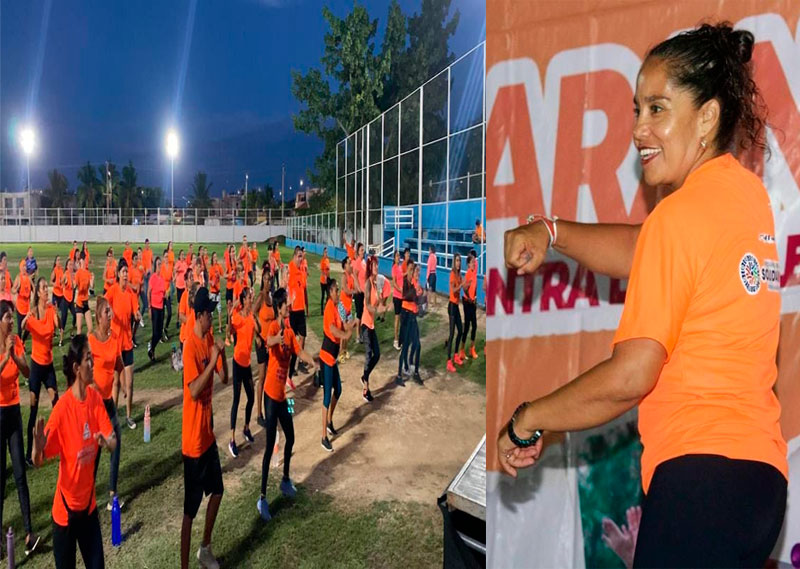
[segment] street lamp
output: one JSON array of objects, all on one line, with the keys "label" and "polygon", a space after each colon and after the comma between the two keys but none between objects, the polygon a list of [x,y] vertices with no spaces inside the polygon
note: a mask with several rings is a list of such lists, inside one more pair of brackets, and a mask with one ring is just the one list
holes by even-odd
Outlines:
[{"label": "street lamp", "polygon": [[246,173],[245,180],[245,188],[244,205],[245,217],[244,224],[246,227],[247,223],[247,199],[248,187],[249,173]]},{"label": "street lamp", "polygon": [[32,202],[30,176],[30,157],[35,149],[36,141],[35,131],[30,127],[25,127],[20,133],[20,145],[26,157],[27,179],[27,185],[29,201],[29,223],[32,223]]},{"label": "street lamp", "polygon": [[179,148],[179,140],[177,132],[173,129],[170,129],[167,134],[166,141],[166,151],[171,163],[171,206],[174,211],[174,161],[178,154]]}]

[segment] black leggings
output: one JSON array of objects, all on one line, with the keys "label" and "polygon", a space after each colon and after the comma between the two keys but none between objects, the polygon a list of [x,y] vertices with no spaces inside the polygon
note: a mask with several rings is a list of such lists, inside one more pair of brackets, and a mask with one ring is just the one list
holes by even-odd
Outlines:
[{"label": "black leggings", "polygon": [[68,301],[62,297],[59,300],[59,306],[58,306],[60,313],[59,326],[62,331],[66,328],[67,318],[68,312],[72,314],[73,318],[73,325],[74,325],[76,314],[74,302]]},{"label": "black leggings", "polygon": [[464,348],[466,348],[468,335],[471,327],[471,341],[474,346],[477,330],[476,305],[477,304],[465,301],[463,304],[465,325],[462,337]]},{"label": "black leggings", "polygon": [[102,569],[104,565],[102,538],[97,508],[83,521],[73,523],[67,526],[63,526],[53,523],[53,551],[56,569],[74,569],[76,565],[77,546],[79,547],[86,569]]},{"label": "black leggings", "polygon": [[6,462],[6,450],[8,449],[11,458],[13,473],[26,534],[32,532],[30,508],[30,500],[26,474],[26,466],[24,460],[22,422],[19,403],[11,406],[0,407],[0,526],[7,527],[2,524],[3,518],[3,507],[7,477]]},{"label": "black leggings", "polygon": [[321,295],[321,308],[320,313],[324,315],[324,310],[326,299],[327,301],[328,293],[328,289],[327,284],[323,283],[320,283]]},{"label": "black leggings", "polygon": [[362,324],[361,329],[362,340],[365,347],[365,355],[364,370],[361,381],[368,382],[371,373],[380,359],[380,349],[377,334],[374,328],[370,328]]},{"label": "black leggings", "polygon": [[[177,303],[179,307],[179,313],[180,311],[180,304],[182,297],[185,292],[186,288],[176,288],[177,294]],[[181,325],[179,317],[176,321],[176,330],[180,330]],[[167,328],[169,325],[169,317],[167,323]],[[171,316],[171,306],[170,308],[170,318]]]},{"label": "black leggings", "polygon": [[249,425],[254,401],[254,392],[251,366],[241,366],[234,359],[233,364],[233,401],[231,411],[231,430],[235,430],[242,385],[244,385],[245,394],[247,398],[245,412],[245,425]]},{"label": "black leggings", "polygon": [[151,308],[152,314],[152,320],[151,324],[152,328],[152,333],[150,346],[152,351],[155,353],[156,347],[162,336],[164,323],[164,308]]},{"label": "black leggings", "polygon": [[22,326],[22,322],[26,316],[22,314],[17,310],[15,310],[16,312],[18,328],[18,335],[24,343],[27,339],[29,337],[29,333],[27,329],[23,331]]},{"label": "black leggings", "polygon": [[776,542],[783,523],[787,493],[787,481],[779,471],[766,463],[744,460],[733,460],[719,455],[684,455],[662,463],[656,468],[648,493],[644,499],[633,567],[763,567]]},{"label": "black leggings", "polygon": [[269,467],[276,438],[278,420],[285,435],[283,476],[284,480],[288,478],[294,438],[293,419],[288,410],[288,405],[286,401],[279,402],[272,399],[265,393],[264,402],[267,437],[266,446],[262,464],[261,494],[266,496],[267,481],[269,472]]},{"label": "black leggings", "polygon": [[403,367],[409,368],[408,358],[410,358],[415,367],[415,371],[418,371],[420,358],[420,346],[419,331],[416,314],[406,310],[402,310],[405,315],[403,323],[404,327],[402,338],[402,348],[398,364],[398,375],[400,375]]},{"label": "black leggings", "polygon": [[164,320],[164,331],[168,330],[169,325],[171,321],[172,313],[172,309],[171,294],[165,296],[164,301],[164,306],[163,310],[164,310],[166,314],[166,318]]},{"label": "black leggings", "polygon": [[[103,400],[104,405],[113,429],[116,439],[116,446],[114,451],[110,455],[110,471],[109,490],[116,494],[119,471],[121,448],[121,430],[113,398]],[[101,458],[101,449],[98,449],[95,465],[95,481]]]},{"label": "black leggings", "polygon": [[[463,327],[459,305],[450,301],[448,305],[449,325],[449,337],[447,349],[447,359],[451,360],[451,352],[455,354],[458,352],[458,347],[461,340]],[[457,329],[455,344],[453,344],[453,334]]]}]

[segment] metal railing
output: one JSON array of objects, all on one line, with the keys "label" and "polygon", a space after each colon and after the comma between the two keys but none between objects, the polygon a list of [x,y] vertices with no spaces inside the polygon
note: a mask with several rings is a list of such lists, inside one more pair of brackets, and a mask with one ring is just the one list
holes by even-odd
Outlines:
[{"label": "metal railing", "polygon": [[142,225],[150,226],[163,225],[198,225],[215,226],[274,225],[283,224],[292,217],[293,209],[273,209],[187,208],[147,208],[135,209],[113,208],[35,208],[31,210],[20,208],[0,208],[0,225],[72,226],[95,225],[131,225],[135,226]]}]

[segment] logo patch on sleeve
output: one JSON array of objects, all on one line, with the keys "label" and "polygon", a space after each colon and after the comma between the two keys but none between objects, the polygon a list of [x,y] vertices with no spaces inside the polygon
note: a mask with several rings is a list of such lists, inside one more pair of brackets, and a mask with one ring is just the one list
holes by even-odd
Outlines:
[{"label": "logo patch on sleeve", "polygon": [[767,283],[768,289],[770,291],[780,291],[780,269],[779,262],[775,260],[770,260],[768,259],[764,261],[764,265],[761,269],[761,280]]},{"label": "logo patch on sleeve", "polygon": [[761,285],[761,274],[759,262],[755,256],[751,253],[746,253],[742,258],[739,265],[739,274],[743,285],[748,294],[753,295],[757,294]]},{"label": "logo patch on sleeve", "polygon": [[764,233],[760,233],[762,234],[759,234],[759,240],[765,243],[775,243],[775,239],[773,235],[768,234]]}]

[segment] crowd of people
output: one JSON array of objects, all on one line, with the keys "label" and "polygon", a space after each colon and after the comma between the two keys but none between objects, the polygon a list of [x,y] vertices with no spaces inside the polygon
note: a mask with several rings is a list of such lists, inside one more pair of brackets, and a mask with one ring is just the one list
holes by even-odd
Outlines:
[{"label": "crowd of people", "polygon": [[[350,345],[353,338],[364,347],[362,398],[368,403],[373,401],[369,380],[382,355],[376,327],[394,307],[394,347],[399,353],[396,383],[402,387],[409,377],[420,385],[420,335],[417,317],[421,306],[433,301],[438,260],[431,248],[425,282],[420,280],[421,267],[411,259],[410,250],[395,252],[390,278],[379,274],[377,256],[366,256],[363,243],[347,242],[340,281],[331,275],[331,261],[325,248],[320,263],[320,313],[323,317],[322,344],[317,358],[306,350],[309,270],[304,248],[296,246],[290,261],[283,264],[277,242],[270,245],[267,257],[260,265],[257,243],[248,244],[245,236],[238,250],[232,243],[225,248],[222,263],[203,246],[176,250],[170,241],[159,255],[147,241],[135,250],[127,241],[119,258],[109,246],[102,271],[102,294],[97,294],[88,245],[74,242],[66,256],[56,255],[49,275],[37,264],[32,247],[19,264],[19,274],[12,281],[6,253],[0,251],[0,423],[2,427],[2,485],[5,489],[5,460],[8,447],[26,531],[25,554],[33,553],[40,539],[32,529],[26,470],[58,455],[59,473],[53,499],[53,550],[57,567],[74,567],[79,547],[86,567],[103,567],[102,545],[95,493],[95,480],[102,448],[108,448],[111,462],[107,511],[115,501],[125,505],[117,493],[121,453],[120,392],[125,400],[125,426],[137,429],[133,413],[134,349],[138,347],[137,330],[152,327],[146,355],[152,362],[173,333],[178,338],[176,370],[182,374],[183,403],[181,444],[184,468],[184,514],[181,532],[181,564],[188,567],[192,524],[205,494],[209,496],[204,535],[197,557],[203,567],[219,567],[211,549],[211,535],[223,492],[222,472],[213,427],[212,398],[215,375],[233,387],[228,450],[233,458],[238,458],[237,430],[242,387],[246,397],[241,436],[246,444],[255,441],[250,425],[255,405],[257,422],[267,433],[257,510],[264,522],[271,519],[265,491],[279,423],[284,434],[282,493],[291,498],[297,493],[289,472],[294,441],[293,410],[296,374],[310,374],[323,392],[321,447],[333,452],[334,412],[343,389],[338,365],[351,358]],[[467,272],[462,276],[460,255],[454,255],[449,288],[448,373],[468,357],[478,358],[475,348],[476,253],[467,254]],[[20,376],[28,379],[30,407],[25,448],[20,407]],[[62,363],[68,389],[59,395],[53,352],[56,334],[58,347],[67,344]],[[46,389],[53,409],[47,422],[37,416],[42,385]],[[176,328],[171,328],[173,298],[177,304]],[[225,347],[234,347],[230,368]],[[471,349],[467,352],[468,327],[472,326]],[[225,315],[222,311],[222,280],[225,286]],[[464,308],[466,328],[462,328],[460,303]],[[2,523],[3,494],[0,490],[0,519]],[[253,350],[257,366],[253,378]]]}]

